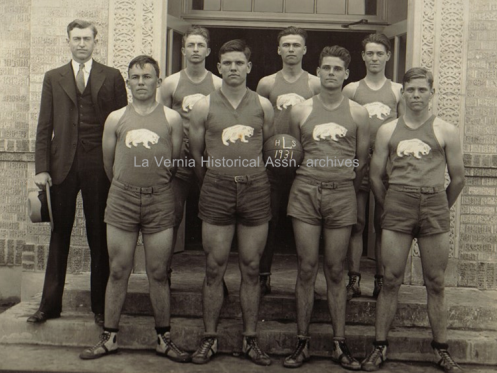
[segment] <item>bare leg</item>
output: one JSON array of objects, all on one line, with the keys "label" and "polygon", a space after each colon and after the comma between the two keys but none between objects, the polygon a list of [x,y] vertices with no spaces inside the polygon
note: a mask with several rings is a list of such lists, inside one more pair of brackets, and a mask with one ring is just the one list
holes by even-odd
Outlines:
[{"label": "bare leg", "polygon": [[445,271],[448,263],[449,251],[449,233],[443,233],[418,238],[419,244],[425,284],[427,292],[427,305],[429,318],[434,340],[439,343],[447,343],[447,313],[445,301],[445,284],[444,286]]},{"label": "bare leg", "polygon": [[175,211],[176,219],[174,228],[173,245],[172,243],[173,251],[176,244],[178,229],[184,216],[184,208],[186,200],[190,191],[191,184],[190,183],[176,177],[171,182],[175,198]]},{"label": "bare leg", "polygon": [[268,230],[268,223],[262,225],[251,227],[240,224],[237,225],[237,230],[239,257],[239,264],[241,275],[240,297],[244,323],[244,335],[255,335],[258,319],[258,314],[260,297],[259,274],[259,265],[266,241]]},{"label": "bare leg", "polygon": [[376,306],[376,341],[383,341],[387,340],[387,336],[397,309],[397,305],[398,293],[403,280],[407,258],[412,241],[412,235],[386,230],[382,230],[382,242],[383,264],[385,270],[383,287],[379,295]]},{"label": "bare leg", "polygon": [[134,255],[138,234],[138,232],[129,232],[107,224],[107,236],[110,265],[110,274],[106,289],[105,304],[105,327],[114,329],[118,329],[121,312],[126,296],[128,284],[128,280],[133,267],[134,259]]},{"label": "bare leg", "polygon": [[156,326],[163,327],[170,325],[170,290],[167,271],[170,265],[172,254],[173,229],[171,228],[152,234],[143,234],[146,262],[146,267],[150,290],[150,298],[155,318]]},{"label": "bare leg", "polygon": [[375,201],[374,218],[374,224],[376,236],[375,245],[376,272],[376,275],[384,276],[384,270],[382,261],[381,246],[381,238],[382,234],[381,225],[381,216],[383,212],[383,209],[381,205]]},{"label": "bare leg", "polygon": [[360,261],[362,256],[363,250],[363,234],[365,226],[366,220],[366,204],[367,206],[369,192],[361,191],[357,194],[357,223],[353,226],[350,238],[350,242],[348,246],[348,255],[347,255],[349,271],[354,272],[360,272]]},{"label": "bare leg", "polygon": [[218,226],[203,222],[202,229],[202,237],[203,247],[206,254],[206,273],[203,288],[203,314],[205,331],[208,335],[217,333],[217,327],[220,311],[223,303],[224,295],[222,282],[227,266],[232,242],[235,230],[235,225],[222,226]]},{"label": "bare leg", "polygon": [[309,326],[314,303],[314,290],[318,267],[319,240],[321,229],[321,225],[311,225],[295,218],[292,219],[298,258],[298,272],[296,286],[297,320],[298,335],[309,335]]},{"label": "bare leg", "polygon": [[352,226],[335,229],[325,229],[325,255],[324,272],[327,284],[327,291],[328,305],[331,316],[334,333],[334,338],[345,338],[345,332],[346,296],[346,289],[343,283],[343,277],[348,245]]}]

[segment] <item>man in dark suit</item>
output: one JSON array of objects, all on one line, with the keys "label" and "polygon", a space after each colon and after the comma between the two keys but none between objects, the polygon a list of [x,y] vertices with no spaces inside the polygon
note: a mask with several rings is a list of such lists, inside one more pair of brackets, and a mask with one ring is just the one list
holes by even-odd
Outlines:
[{"label": "man in dark suit", "polygon": [[96,28],[91,23],[77,19],[67,26],[68,37],[67,41],[72,54],[72,59],[70,63],[46,73],[43,84],[41,104],[36,139],[35,162],[35,185],[44,190],[47,183],[51,186],[51,192],[54,226],[51,236],[42,299],[38,311],[26,321],[33,323],[42,323],[48,319],[60,317],[71,234],[75,216],[77,196],[80,190],[82,194],[87,236],[91,254],[91,303],[97,325],[103,325],[103,319],[106,285],[109,273],[109,264],[106,240],[106,227],[104,221],[104,212],[110,184],[103,167],[102,150],[102,138],[104,123],[109,113],[127,105],[127,95],[124,82],[119,70],[102,65],[92,59],[93,50],[98,41]]}]

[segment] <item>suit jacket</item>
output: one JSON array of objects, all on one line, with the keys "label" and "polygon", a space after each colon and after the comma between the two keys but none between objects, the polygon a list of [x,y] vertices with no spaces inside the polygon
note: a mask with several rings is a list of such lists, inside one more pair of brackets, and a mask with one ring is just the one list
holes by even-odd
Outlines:
[{"label": "suit jacket", "polygon": [[[73,70],[70,63],[61,67],[48,71],[44,77],[36,139],[35,154],[35,174],[46,172],[50,173],[53,184],[59,184],[63,182],[72,166],[78,144],[78,121],[77,92]],[[92,101],[99,121],[103,128],[106,118],[110,113],[127,105],[127,94],[123,78],[118,70],[93,61],[90,77]]]}]

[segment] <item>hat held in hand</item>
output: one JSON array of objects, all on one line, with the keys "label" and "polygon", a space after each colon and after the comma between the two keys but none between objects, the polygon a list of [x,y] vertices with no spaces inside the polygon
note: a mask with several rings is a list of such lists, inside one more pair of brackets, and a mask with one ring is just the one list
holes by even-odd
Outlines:
[{"label": "hat held in hand", "polygon": [[50,193],[50,188],[48,182],[44,190],[30,192],[28,195],[28,214],[30,219],[33,223],[46,222],[50,222],[51,228],[53,231],[54,227],[52,211]]}]

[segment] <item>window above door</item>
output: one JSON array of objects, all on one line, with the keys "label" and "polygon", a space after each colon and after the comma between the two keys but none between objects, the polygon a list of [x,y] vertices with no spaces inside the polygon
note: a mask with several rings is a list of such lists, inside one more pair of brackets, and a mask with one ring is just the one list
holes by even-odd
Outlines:
[{"label": "window above door", "polygon": [[[366,19],[369,24],[377,25],[386,24],[386,0],[183,0],[183,12],[182,17],[194,23],[198,20],[225,20],[229,22],[238,21],[242,22],[255,21],[269,21],[273,20],[287,24],[291,23],[324,23],[340,28],[342,24]],[[359,25],[356,30],[361,30],[365,26]]]}]

